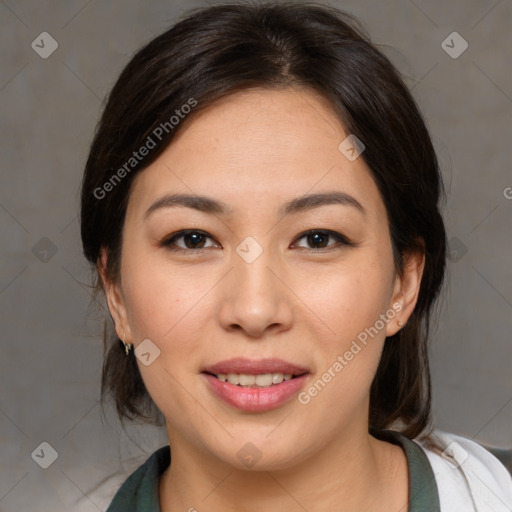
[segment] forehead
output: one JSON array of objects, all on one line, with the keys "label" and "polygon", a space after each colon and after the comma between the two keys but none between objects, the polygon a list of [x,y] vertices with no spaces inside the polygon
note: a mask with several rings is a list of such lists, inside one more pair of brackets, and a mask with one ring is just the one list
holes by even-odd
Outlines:
[{"label": "forehead", "polygon": [[272,205],[276,208],[287,200],[310,193],[338,190],[357,197],[360,202],[368,205],[382,216],[384,206],[370,172],[363,159],[349,160],[338,148],[348,135],[329,101],[319,94],[307,88],[290,88],[286,89],[250,89],[227,96],[191,116],[165,151],[135,178],[132,194],[137,204],[146,204],[164,193],[175,192],[213,196],[233,206],[235,212],[248,207],[248,201],[257,202],[260,208]]}]

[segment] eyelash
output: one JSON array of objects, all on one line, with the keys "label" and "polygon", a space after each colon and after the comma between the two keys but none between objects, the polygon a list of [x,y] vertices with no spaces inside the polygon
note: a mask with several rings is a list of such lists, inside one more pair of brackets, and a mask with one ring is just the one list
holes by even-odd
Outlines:
[{"label": "eyelash", "polygon": [[[299,240],[309,235],[319,233],[325,236],[329,236],[335,239],[337,243],[330,245],[330,246],[318,249],[309,249],[301,247],[300,249],[304,249],[309,253],[327,252],[338,246],[349,246],[353,247],[357,244],[352,243],[348,238],[341,234],[331,230],[325,230],[313,229],[305,232],[298,236],[296,240]],[[210,247],[196,249],[172,247],[175,241],[187,235],[194,234],[199,234],[208,238],[213,239],[206,232],[195,229],[189,229],[180,231],[166,238],[160,242],[160,246],[164,247],[174,252],[182,253],[199,252],[209,249]]]}]

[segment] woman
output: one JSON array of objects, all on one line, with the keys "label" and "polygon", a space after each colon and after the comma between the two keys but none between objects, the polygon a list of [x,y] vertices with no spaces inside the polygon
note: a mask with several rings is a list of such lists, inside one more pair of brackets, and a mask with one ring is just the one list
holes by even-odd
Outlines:
[{"label": "woman", "polygon": [[85,255],[98,272],[98,290],[104,291],[116,333],[107,334],[101,394],[113,396],[120,419],[164,420],[170,445],[157,451],[125,481],[107,511],[250,510],[438,511],[511,510],[512,480],[504,465],[488,451],[469,439],[433,431],[430,416],[431,396],[427,344],[431,314],[443,282],[446,254],[446,233],[438,205],[443,189],[436,156],[420,111],[391,63],[374,47],[353,18],[334,9],[313,4],[254,4],[219,5],[197,10],[142,48],[126,66],[111,92],[88,156],[82,188],[82,237]]}]

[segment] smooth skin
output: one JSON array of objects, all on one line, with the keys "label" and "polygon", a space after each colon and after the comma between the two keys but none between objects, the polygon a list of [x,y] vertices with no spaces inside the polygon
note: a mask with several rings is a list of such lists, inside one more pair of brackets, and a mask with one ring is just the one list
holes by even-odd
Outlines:
[{"label": "smooth skin", "polygon": [[[411,315],[417,300],[424,263],[424,254],[408,253],[403,278],[395,273],[386,207],[362,157],[351,162],[337,147],[348,136],[327,100],[308,88],[252,89],[232,94],[186,120],[175,140],[133,181],[123,232],[120,282],[110,282],[105,278],[106,250],[98,262],[118,336],[137,346],[149,338],[162,352],[149,367],[137,362],[150,395],[164,415],[173,461],[159,482],[161,511],[258,512],[269,510],[321,512],[408,511],[408,470],[404,452],[396,445],[376,439],[368,434],[369,393],[386,337],[395,334]],[[262,358],[277,357],[310,369],[305,391],[350,347],[356,337],[396,304],[401,309],[336,376],[304,406],[295,397],[275,410],[257,413],[240,412],[214,396],[201,373],[204,366],[235,357]],[[364,207],[364,213],[349,204],[327,204],[284,216],[278,212],[283,203],[308,194],[334,191],[351,195]],[[189,207],[169,206],[146,211],[164,195],[180,193],[205,196],[227,204],[230,214],[206,213]],[[250,264],[235,251],[246,237],[253,237],[264,252]],[[249,469],[237,455],[247,443],[253,443],[262,457]],[[344,235],[352,245],[343,244],[331,236],[303,237],[305,230],[329,230]],[[183,229],[200,229],[199,235],[181,237],[168,246],[161,243]]]}]

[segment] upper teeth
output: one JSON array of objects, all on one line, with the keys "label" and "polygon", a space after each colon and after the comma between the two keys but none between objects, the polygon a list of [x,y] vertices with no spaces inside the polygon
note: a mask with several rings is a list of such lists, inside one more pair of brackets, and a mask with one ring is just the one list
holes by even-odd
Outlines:
[{"label": "upper teeth", "polygon": [[220,374],[216,375],[219,380],[235,385],[238,385],[246,387],[250,387],[255,385],[261,387],[266,387],[283,382],[283,380],[289,380],[292,378],[292,374],[285,374],[277,372],[275,373],[269,373],[256,375],[242,374],[236,374],[232,373],[228,374]]}]

